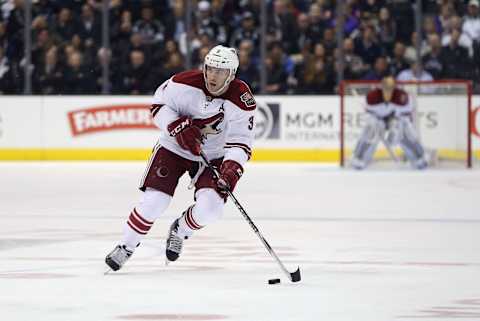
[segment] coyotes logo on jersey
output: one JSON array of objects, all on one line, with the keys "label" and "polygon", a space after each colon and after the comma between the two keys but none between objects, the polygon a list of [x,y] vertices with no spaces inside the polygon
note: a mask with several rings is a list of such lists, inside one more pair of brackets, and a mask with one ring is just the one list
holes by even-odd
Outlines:
[{"label": "coyotes logo on jersey", "polygon": [[202,139],[206,139],[207,135],[211,134],[216,135],[222,132],[222,129],[218,126],[223,122],[224,118],[224,114],[225,113],[221,112],[217,114],[208,118],[202,119],[195,119],[193,120],[193,124],[198,127],[199,127],[202,134]]}]

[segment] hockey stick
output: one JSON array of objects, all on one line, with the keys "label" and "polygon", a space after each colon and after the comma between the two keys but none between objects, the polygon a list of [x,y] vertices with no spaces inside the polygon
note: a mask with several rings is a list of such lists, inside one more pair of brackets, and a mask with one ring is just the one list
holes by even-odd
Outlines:
[{"label": "hockey stick", "polygon": [[[301,280],[301,276],[299,266],[295,272],[289,272],[284,265],[280,260],[272,248],[263,236],[257,227],[233,194],[228,188],[226,191],[229,197],[233,202],[237,208],[264,245],[267,250],[270,254],[276,261],[282,270],[287,276],[291,282],[298,282]],[[220,176],[216,168],[213,167],[207,158],[205,154],[201,151],[200,155],[207,166],[212,172],[214,176],[214,178],[218,180]]]},{"label": "hockey stick", "polygon": [[395,163],[399,164],[400,162],[400,161],[395,154],[391,148],[391,147],[386,141],[382,135],[380,135],[380,138],[383,144],[386,148],[389,155],[395,162]]}]

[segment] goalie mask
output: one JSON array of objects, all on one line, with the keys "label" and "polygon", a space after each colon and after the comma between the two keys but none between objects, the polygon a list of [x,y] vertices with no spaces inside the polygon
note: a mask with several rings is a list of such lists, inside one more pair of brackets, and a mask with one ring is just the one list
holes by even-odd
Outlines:
[{"label": "goalie mask", "polygon": [[239,64],[238,55],[237,57],[236,49],[219,45],[211,49],[206,56],[203,67],[203,73],[206,86],[208,91],[213,95],[217,96],[226,92],[230,83],[235,77]]},{"label": "goalie mask", "polygon": [[396,84],[395,79],[391,76],[387,76],[382,79],[381,87],[384,100],[384,101],[389,102],[391,101]]}]

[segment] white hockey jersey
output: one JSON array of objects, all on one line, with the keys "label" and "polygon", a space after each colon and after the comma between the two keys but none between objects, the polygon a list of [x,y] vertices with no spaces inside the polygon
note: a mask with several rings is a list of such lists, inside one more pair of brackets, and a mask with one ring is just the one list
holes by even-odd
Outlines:
[{"label": "white hockey jersey", "polygon": [[154,122],[160,130],[159,144],[184,158],[200,162],[201,158],[180,147],[175,138],[170,136],[166,126],[183,115],[189,116],[200,128],[203,138],[202,149],[209,159],[215,159],[223,156],[225,160],[229,159],[234,160],[243,166],[251,156],[252,145],[254,138],[254,114],[256,107],[256,102],[247,84],[241,80],[235,79],[231,82],[227,91],[220,96],[212,96],[206,88],[202,71],[193,70],[180,73],[174,76],[159,86],[154,95],[151,110]]},{"label": "white hockey jersey", "polygon": [[398,116],[405,115],[410,115],[413,111],[413,106],[410,101],[408,94],[404,90],[397,88],[394,89],[391,100],[387,103],[384,99],[382,91],[379,87],[370,91],[367,95],[366,99],[365,108],[367,112],[374,115],[379,118],[383,118],[388,117],[392,115]]}]

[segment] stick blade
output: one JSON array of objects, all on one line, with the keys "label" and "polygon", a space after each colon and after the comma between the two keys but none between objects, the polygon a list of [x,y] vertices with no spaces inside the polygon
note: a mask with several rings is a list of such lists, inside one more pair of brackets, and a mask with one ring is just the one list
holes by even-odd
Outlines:
[{"label": "stick blade", "polygon": [[298,267],[296,271],[291,273],[290,272],[291,281],[294,282],[299,282],[301,279],[301,275],[299,267]]}]

